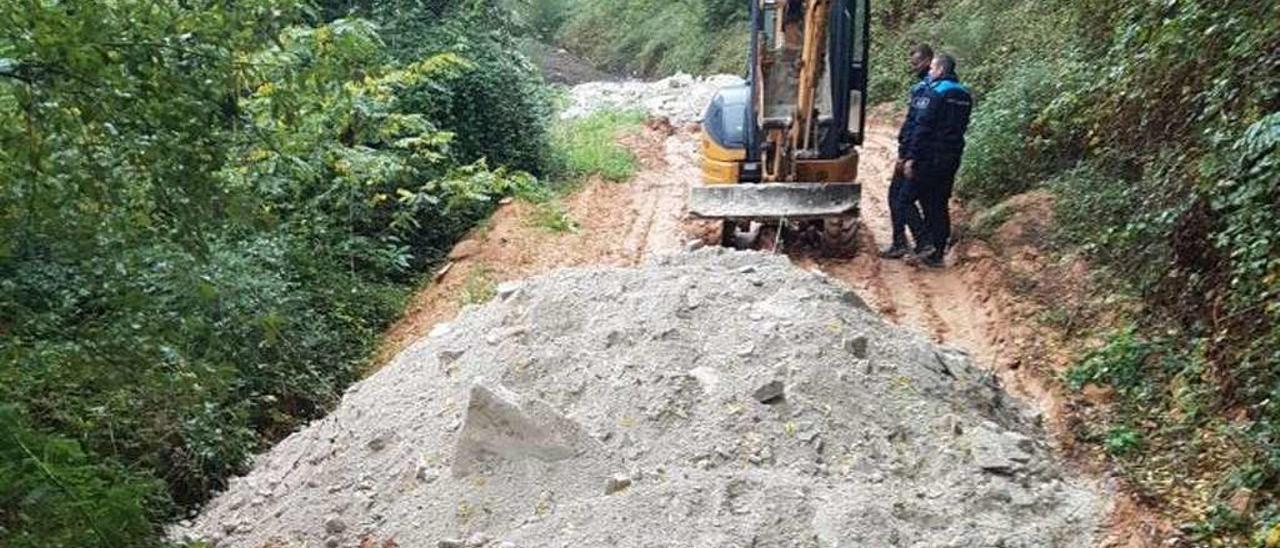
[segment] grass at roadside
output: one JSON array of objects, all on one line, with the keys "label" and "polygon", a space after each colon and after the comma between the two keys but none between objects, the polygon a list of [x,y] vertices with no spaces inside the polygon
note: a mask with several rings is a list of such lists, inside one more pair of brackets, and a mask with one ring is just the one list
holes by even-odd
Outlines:
[{"label": "grass at roadside", "polygon": [[638,111],[603,110],[581,119],[559,121],[553,131],[553,148],[558,168],[551,184],[534,186],[518,197],[538,206],[538,211],[533,220],[533,224],[554,232],[576,232],[579,225],[569,214],[560,199],[594,176],[610,182],[623,182],[631,178],[637,170],[637,159],[627,148],[617,142],[619,137],[639,130],[645,115]]},{"label": "grass at roadside", "polygon": [[553,130],[553,144],[562,162],[562,177],[571,180],[584,180],[592,176],[598,176],[607,181],[618,182],[627,180],[635,173],[637,164],[634,155],[616,141],[619,136],[639,129],[644,119],[643,112],[604,110],[580,119],[562,122]]},{"label": "grass at roadside", "polygon": [[482,304],[490,300],[496,293],[496,285],[492,277],[492,270],[485,266],[479,266],[469,273],[462,289],[461,300],[464,305],[475,305]]}]

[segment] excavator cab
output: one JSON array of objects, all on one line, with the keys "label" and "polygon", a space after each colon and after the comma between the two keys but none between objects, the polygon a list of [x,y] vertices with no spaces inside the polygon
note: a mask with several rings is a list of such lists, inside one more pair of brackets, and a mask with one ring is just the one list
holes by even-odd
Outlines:
[{"label": "excavator cab", "polygon": [[689,210],[692,217],[723,220],[723,242],[728,244],[748,226],[761,224],[800,229],[805,233],[817,233],[825,253],[839,256],[853,253],[859,209],[860,186],[857,182],[858,152],[865,130],[869,32],[869,0],[749,0],[750,46],[746,84],[720,90],[705,111],[701,132],[702,183],[690,190]]}]

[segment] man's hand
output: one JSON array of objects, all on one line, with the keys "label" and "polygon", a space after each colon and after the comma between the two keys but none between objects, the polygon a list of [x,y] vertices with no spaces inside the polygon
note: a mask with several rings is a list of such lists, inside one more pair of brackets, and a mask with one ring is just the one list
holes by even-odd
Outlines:
[{"label": "man's hand", "polygon": [[904,175],[909,179],[914,180],[915,176],[914,167],[914,160],[906,160],[902,166]]},{"label": "man's hand", "polygon": [[894,177],[904,176],[903,167],[904,169],[904,161],[900,158],[895,162],[894,171]]}]

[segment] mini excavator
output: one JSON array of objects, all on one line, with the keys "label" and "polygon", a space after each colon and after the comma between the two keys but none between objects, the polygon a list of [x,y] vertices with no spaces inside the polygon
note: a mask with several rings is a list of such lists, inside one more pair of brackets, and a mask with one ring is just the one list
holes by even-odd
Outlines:
[{"label": "mini excavator", "polygon": [[693,218],[722,220],[722,245],[740,246],[744,234],[759,234],[762,227],[776,227],[779,234],[793,234],[818,242],[825,256],[846,256],[854,253],[859,211],[858,146],[862,144],[865,128],[869,33],[869,0],[749,0],[750,37],[746,84],[720,89],[704,113],[701,136],[702,182],[690,190],[689,211]]}]

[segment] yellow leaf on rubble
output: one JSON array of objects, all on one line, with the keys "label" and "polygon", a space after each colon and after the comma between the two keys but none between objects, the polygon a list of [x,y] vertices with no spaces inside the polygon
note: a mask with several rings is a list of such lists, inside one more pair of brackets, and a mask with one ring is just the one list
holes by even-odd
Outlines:
[{"label": "yellow leaf on rubble", "polygon": [[1280,547],[1280,523],[1273,525],[1266,537],[1264,542],[1267,548],[1273,548]]}]

